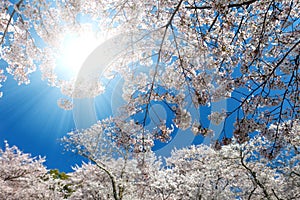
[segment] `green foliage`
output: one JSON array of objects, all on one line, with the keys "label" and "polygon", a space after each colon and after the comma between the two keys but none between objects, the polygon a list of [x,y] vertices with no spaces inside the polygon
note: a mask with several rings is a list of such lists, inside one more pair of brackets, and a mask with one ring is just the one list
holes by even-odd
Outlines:
[{"label": "green foliage", "polygon": [[54,179],[66,180],[70,177],[64,172],[59,172],[59,170],[57,169],[51,169],[49,172],[50,174]]},{"label": "green foliage", "polygon": [[60,183],[61,187],[60,192],[63,192],[64,194],[64,198],[67,199],[74,191],[75,190],[71,189],[72,184],[67,183],[68,178],[69,180],[69,174],[68,176],[65,172],[61,172],[57,169],[51,169],[49,172],[49,173],[52,177],[54,179],[58,179],[62,181]]}]

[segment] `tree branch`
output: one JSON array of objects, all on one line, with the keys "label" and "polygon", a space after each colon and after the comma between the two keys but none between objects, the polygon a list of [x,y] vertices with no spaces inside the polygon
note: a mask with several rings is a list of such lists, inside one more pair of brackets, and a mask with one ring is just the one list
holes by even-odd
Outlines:
[{"label": "tree branch", "polygon": [[251,170],[244,162],[244,157],[242,155],[242,151],[240,151],[240,155],[241,161],[242,166],[250,173],[254,180],[257,185],[262,189],[264,194],[267,199],[271,199],[270,196],[264,186],[257,178],[257,177],[256,173]]},{"label": "tree branch", "polygon": [[[0,43],[0,45],[3,44],[4,40],[5,37],[8,31],[8,29],[13,19],[13,15],[14,16],[16,12],[15,8],[11,14],[5,29],[2,36]],[[20,6],[23,1],[24,0],[20,0],[16,5],[17,8],[19,9]]]},{"label": "tree branch", "polygon": [[[257,1],[258,0],[249,0],[251,1],[247,1],[240,3],[236,3],[230,4],[229,3],[228,8],[241,7],[245,5],[249,5]],[[211,9],[214,7],[210,6],[187,6],[184,8],[191,9],[201,9],[199,10],[207,9]]]},{"label": "tree branch", "polygon": [[[184,0],[181,0],[176,7],[174,12],[173,12],[171,17],[168,22],[164,27],[165,27],[165,29],[162,40],[160,46],[158,54],[157,62],[155,67],[155,71],[152,80],[151,87],[150,89],[148,98],[146,108],[145,114],[143,122],[143,126],[145,126],[147,117],[148,117],[149,107],[149,106],[151,99],[154,88],[154,85],[156,78],[158,70],[158,67],[160,62],[162,49],[163,48],[163,44],[165,40],[167,33],[168,29],[172,22],[175,15],[178,11],[183,1]],[[143,149],[144,147],[144,128],[143,130]]]}]

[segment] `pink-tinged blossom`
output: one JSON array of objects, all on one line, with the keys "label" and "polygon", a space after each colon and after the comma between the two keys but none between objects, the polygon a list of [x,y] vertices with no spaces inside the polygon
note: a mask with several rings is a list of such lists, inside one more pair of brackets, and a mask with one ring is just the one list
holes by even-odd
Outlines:
[{"label": "pink-tinged blossom", "polygon": [[32,199],[62,199],[63,195],[62,191],[57,182],[48,174],[48,170],[44,167],[45,158],[34,158],[30,155],[22,152],[15,146],[10,147],[5,140],[5,150],[0,149],[0,199],[23,199],[27,200]]}]

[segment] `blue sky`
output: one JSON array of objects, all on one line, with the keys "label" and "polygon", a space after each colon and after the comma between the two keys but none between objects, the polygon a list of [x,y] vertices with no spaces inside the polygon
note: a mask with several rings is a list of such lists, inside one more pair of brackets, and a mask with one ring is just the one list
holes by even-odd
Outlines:
[{"label": "blue sky", "polygon": [[[71,166],[81,162],[81,158],[77,155],[69,152],[65,152],[60,139],[75,128],[72,111],[65,111],[58,107],[57,100],[62,96],[59,89],[47,86],[46,82],[41,80],[40,72],[35,72],[30,76],[31,84],[18,86],[16,81],[10,76],[1,89],[5,95],[0,100],[0,147],[4,146],[4,140],[7,140],[9,144],[18,146],[21,150],[34,156],[46,156],[46,165],[48,169],[57,168],[62,171],[71,171]],[[169,155],[171,147],[185,146],[194,143],[198,144],[203,141],[203,137],[195,137],[189,130],[189,133],[177,129],[172,136],[174,140],[168,144],[169,148],[165,148],[164,155]],[[96,106],[98,119],[108,117],[112,112],[109,108],[113,103],[115,97],[112,97],[113,94],[109,94],[108,96],[102,95],[96,98]],[[201,120],[207,128],[209,123],[207,117],[210,113],[210,108],[201,108],[200,113]],[[166,145],[156,141],[154,150],[158,150]],[[5,70],[6,64],[0,60],[0,68]],[[173,117],[173,113],[166,111],[166,117]],[[111,90],[117,93],[114,84]],[[169,118],[168,123],[172,123]],[[231,102],[231,107],[234,105]]]},{"label": "blue sky", "polygon": [[[60,139],[69,132],[75,129],[75,125],[73,119],[73,112],[64,110],[58,107],[57,101],[61,96],[60,89],[49,87],[46,82],[41,80],[41,75],[38,70],[30,76],[31,82],[29,85],[22,85],[18,86],[16,81],[9,75],[1,90],[4,94],[0,101],[0,146],[4,148],[4,140],[7,140],[10,145],[17,145],[24,153],[29,153],[33,156],[46,156],[46,165],[48,169],[58,168],[61,171],[69,172],[73,170],[71,167],[81,163],[82,159],[81,157],[73,153],[65,151]],[[198,144],[202,142],[202,137],[195,137],[190,133],[176,130],[172,136],[174,141],[167,144],[156,142],[153,150],[161,150],[157,153],[164,155],[169,155],[172,147],[179,146],[191,144],[193,141]],[[114,97],[111,96],[111,91],[108,91],[109,95],[101,95],[95,99],[95,103],[97,114],[99,119],[108,117],[112,111],[108,108],[114,104]],[[6,65],[4,61],[0,61],[0,68],[5,69]],[[207,110],[201,114],[208,115]],[[166,113],[166,117],[170,117],[170,113]],[[170,146],[162,150],[165,145]],[[112,91],[116,88],[110,88]],[[183,140],[188,140],[187,143]]]},{"label": "blue sky", "polygon": [[[72,115],[72,111],[67,111],[63,110],[57,106],[57,100],[61,95],[59,89],[54,88],[47,86],[46,82],[41,81],[41,77],[39,72],[36,72],[31,75],[31,83],[28,85],[24,85],[18,86],[16,82],[10,75],[1,90],[4,94],[2,98],[0,98],[0,139],[1,147],[4,147],[4,140],[8,141],[10,145],[17,145],[23,152],[30,153],[34,156],[46,156],[46,166],[49,168],[58,168],[62,171],[71,171],[71,166],[73,166],[77,163],[81,163],[79,156],[65,151],[63,146],[60,142],[59,139],[75,128]],[[0,68],[5,68],[5,64],[0,61]]]},{"label": "blue sky", "polygon": [[[71,167],[81,163],[82,158],[74,153],[64,151],[64,146],[59,140],[69,132],[75,129],[73,117],[73,112],[64,110],[58,107],[57,100],[62,97],[60,89],[47,86],[46,81],[41,81],[41,73],[38,71],[30,75],[31,84],[18,86],[16,81],[9,74],[7,80],[4,85],[0,90],[5,94],[0,100],[0,147],[4,148],[4,140],[7,140],[9,144],[18,146],[23,152],[32,154],[32,156],[46,156],[46,165],[48,169],[58,168],[61,171],[67,172],[72,171]],[[117,79],[111,83],[107,89],[107,93],[99,96],[95,100],[95,105],[98,119],[102,119],[110,116],[119,104],[119,99],[121,99],[122,87],[118,84],[123,82]],[[185,147],[193,143],[198,145],[204,141],[202,136],[195,137],[190,130],[184,131],[175,128],[171,141],[167,144],[156,141],[153,150],[159,155],[168,156],[173,148]],[[154,107],[159,110],[160,116],[165,116],[169,126],[174,115],[167,107],[164,107],[162,103],[157,103]],[[207,116],[210,114],[211,108],[205,107],[200,108],[200,120],[208,129],[209,123]],[[6,63],[0,60],[0,69],[6,69]],[[195,117],[199,111],[194,110],[192,114]],[[59,74],[59,76],[63,76],[67,74]],[[64,71],[59,71],[59,73],[64,73]],[[155,117],[153,113],[151,117]],[[150,124],[148,128],[152,128]]]},{"label": "blue sky", "polygon": [[[73,170],[71,167],[81,163],[82,158],[74,153],[66,152],[63,145],[60,141],[62,137],[67,135],[67,133],[75,129],[75,124],[73,118],[73,112],[61,109],[57,104],[57,100],[62,97],[59,89],[48,86],[46,82],[41,80],[41,75],[38,70],[30,76],[31,82],[29,85],[24,85],[18,86],[16,81],[9,75],[7,80],[1,90],[5,94],[0,100],[0,147],[4,147],[4,140],[7,140],[9,144],[18,146],[23,152],[32,154],[32,156],[46,156],[46,165],[48,169],[58,168],[61,171],[69,172]],[[167,144],[156,141],[153,150],[159,155],[166,156],[170,155],[171,149],[175,147],[185,147],[193,143],[198,145],[204,141],[202,136],[195,137],[190,130],[186,131],[176,129],[172,135],[172,140]],[[117,79],[115,83],[111,84],[106,93],[100,95],[95,99],[95,103],[98,119],[102,119],[110,116],[115,108],[119,103],[115,99],[121,99],[121,92],[119,86],[115,85],[119,83]],[[168,124],[170,124],[174,114],[168,109],[164,108],[163,105],[158,103],[155,109],[160,112],[160,116],[165,116]],[[200,115],[202,123],[209,124],[207,117],[210,113],[211,109],[207,107],[200,108]],[[0,60],[0,68],[5,69],[7,64]]]}]

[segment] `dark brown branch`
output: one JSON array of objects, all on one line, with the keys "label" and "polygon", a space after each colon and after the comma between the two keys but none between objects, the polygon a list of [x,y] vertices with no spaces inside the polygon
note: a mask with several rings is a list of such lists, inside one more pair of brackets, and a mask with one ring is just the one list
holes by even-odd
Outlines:
[{"label": "dark brown branch", "polygon": [[292,175],[293,174],[300,177],[300,174],[294,171],[293,171],[289,174]]},{"label": "dark brown branch", "polygon": [[272,189],[272,191],[277,200],[281,200],[280,199],[277,194],[276,194],[274,189]]},{"label": "dark brown branch", "polygon": [[240,153],[241,159],[241,163],[244,168],[250,173],[254,180],[257,185],[262,189],[264,194],[267,199],[271,199],[270,196],[264,186],[257,178],[257,177],[256,173],[251,170],[244,162],[244,158],[242,154],[242,150]]},{"label": "dark brown branch", "polygon": [[279,130],[279,126],[282,120],[283,109],[284,107],[284,102],[287,100],[286,97],[289,91],[289,89],[287,89],[291,86],[293,79],[294,81],[294,73],[292,73],[292,75],[288,84],[286,91],[284,92],[283,97],[281,103],[279,107],[280,107],[280,110],[278,116],[278,122],[276,130],[275,140],[273,146],[272,145],[271,155],[276,147],[276,145],[278,138]]},{"label": "dark brown branch", "polygon": [[[145,126],[146,120],[148,116],[149,108],[150,103],[152,95],[154,89],[154,85],[156,78],[158,70],[158,67],[160,62],[162,49],[163,48],[163,44],[165,40],[167,33],[168,29],[172,22],[175,15],[178,11],[183,1],[184,0],[181,0],[178,4],[174,12],[173,12],[171,17],[166,25],[164,26],[165,28],[164,34],[161,42],[158,54],[157,62],[155,67],[155,71],[152,80],[151,87],[149,92],[148,103],[146,106],[146,110],[145,115],[143,122],[143,126]],[[143,131],[143,148],[144,146],[144,129]]]},{"label": "dark brown branch", "polygon": [[184,8],[191,9],[197,9],[201,10],[206,9],[210,9],[213,7],[211,6],[187,6]]},{"label": "dark brown branch", "polygon": [[184,0],[181,0],[178,4],[174,12],[173,12],[171,17],[166,26],[166,29],[169,27],[172,22],[175,15],[178,11],[183,1]]},{"label": "dark brown branch", "polygon": [[109,177],[111,181],[113,191],[113,195],[115,200],[120,200],[122,199],[118,196],[117,187],[116,183],[115,178],[112,173],[108,171],[103,163],[95,160],[92,156],[90,156],[87,154],[83,152],[79,151],[78,154],[88,159],[94,163],[95,163],[96,166],[100,169],[104,171]]},{"label": "dark brown branch", "polygon": [[246,5],[248,6],[249,5],[257,1],[258,0],[252,0],[244,2],[240,3],[230,4],[229,3],[228,8],[239,7]]},{"label": "dark brown branch", "polygon": [[25,169],[24,171],[17,173],[17,175],[5,177],[3,180],[6,181],[13,181],[11,180],[17,179],[23,176],[27,173]]},{"label": "dark brown branch", "polygon": [[[3,45],[4,39],[8,31],[9,27],[11,24],[13,17],[16,13],[16,12],[15,8],[11,14],[5,29],[3,33],[2,38],[0,42],[0,46],[2,43]],[[20,0],[16,5],[16,6],[18,10],[20,6],[23,1],[24,0]]]},{"label": "dark brown branch", "polygon": [[257,188],[257,186],[253,188],[253,191],[252,189],[248,198],[248,200],[251,200],[251,198]]},{"label": "dark brown branch", "polygon": [[235,39],[236,37],[237,39],[237,35],[238,35],[243,23],[244,17],[245,16],[242,17],[237,30],[235,33],[234,37],[233,37],[231,42],[230,45],[232,45]]},{"label": "dark brown branch", "polygon": [[208,32],[210,32],[217,20],[219,16],[219,12],[215,17],[213,21],[208,30]]},{"label": "dark brown branch", "polygon": [[273,69],[268,75],[265,81],[263,82],[249,93],[243,102],[236,108],[232,111],[229,112],[227,116],[228,117],[232,114],[238,110],[246,103],[248,98],[252,96],[259,88],[263,87],[267,84],[269,80],[275,72],[277,68],[281,65],[288,55],[300,44],[300,40],[298,40],[286,53],[283,57],[277,64]]},{"label": "dark brown branch", "polygon": [[96,164],[97,168],[98,167],[106,173],[109,177],[111,181],[113,190],[113,195],[115,200],[119,200],[122,198],[118,197],[118,195],[117,188],[115,179],[113,175],[105,168],[97,163],[96,160],[92,159],[94,158],[88,157],[86,157]]},{"label": "dark brown branch", "polygon": [[[240,3],[236,3],[230,4],[229,3],[228,8],[241,7],[245,5],[249,5],[257,1],[258,0],[249,0],[251,1],[247,1]],[[201,9],[199,10],[203,9],[201,10],[206,9],[211,9],[214,7],[210,6],[187,6],[184,8],[191,9]]]}]

